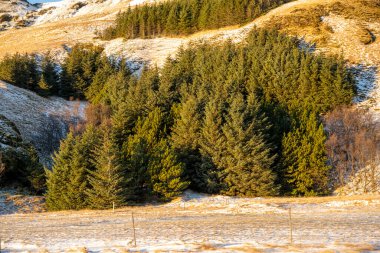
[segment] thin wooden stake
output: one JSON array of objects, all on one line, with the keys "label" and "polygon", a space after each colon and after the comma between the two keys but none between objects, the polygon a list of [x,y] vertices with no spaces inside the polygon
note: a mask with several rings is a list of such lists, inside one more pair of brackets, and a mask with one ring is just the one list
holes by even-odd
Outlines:
[{"label": "thin wooden stake", "polygon": [[136,247],[137,243],[136,242],[136,237],[135,228],[134,215],[132,211],[132,218],[133,232],[134,243],[134,247]]},{"label": "thin wooden stake", "polygon": [[293,231],[292,231],[293,229],[292,225],[292,221],[291,206],[289,209],[289,219],[290,235],[290,239],[289,237],[290,241],[290,244],[293,244]]},{"label": "thin wooden stake", "polygon": [[115,212],[115,202],[113,202],[113,212]]}]

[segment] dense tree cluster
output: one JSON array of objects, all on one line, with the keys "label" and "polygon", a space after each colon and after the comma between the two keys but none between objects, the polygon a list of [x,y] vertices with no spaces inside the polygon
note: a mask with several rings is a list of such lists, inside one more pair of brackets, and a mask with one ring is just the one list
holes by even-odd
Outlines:
[{"label": "dense tree cluster", "polygon": [[166,200],[177,195],[187,188],[189,183],[183,179],[184,168],[183,164],[179,162],[176,155],[161,131],[164,127],[164,115],[158,108],[149,113],[145,119],[139,118],[127,139],[121,139],[117,137],[118,127],[110,127],[108,120],[97,126],[88,124],[84,132],[78,135],[71,133],[61,144],[60,150],[54,155],[54,165],[52,171],[47,171],[47,206],[51,210],[91,208],[102,209],[110,208],[113,204],[117,206],[124,205],[130,201],[155,200]]},{"label": "dense tree cluster", "polygon": [[18,54],[7,56],[0,62],[0,80],[8,82],[19,87],[34,91],[43,96],[49,96],[53,95],[68,98],[80,98],[78,99],[90,98],[94,100],[101,100],[100,90],[98,88],[108,81],[109,77],[117,73],[125,75],[130,75],[129,70],[125,64],[125,61],[121,60],[115,61],[106,57],[103,53],[103,48],[89,44],[77,44],[72,48],[61,66],[55,63],[49,52],[41,57],[36,57],[35,55],[23,54],[25,55]]},{"label": "dense tree cluster", "polygon": [[38,87],[39,76],[37,71],[38,67],[36,62],[35,57],[27,54],[22,55],[18,53],[12,56],[8,55],[4,57],[4,58],[0,63],[0,80],[2,80],[15,85],[22,88],[34,91],[37,91]]},{"label": "dense tree cluster", "polygon": [[177,0],[173,1],[166,1],[149,5],[140,6],[135,8],[130,8],[125,12],[119,14],[117,18],[115,26],[109,28],[104,31],[102,35],[103,39],[110,39],[118,37],[131,38],[149,38],[161,35],[170,36],[187,35],[199,31],[209,29],[214,29],[226,26],[246,23],[261,15],[267,11],[291,0],[206,0],[202,1],[198,0]]},{"label": "dense tree cluster", "polygon": [[100,95],[103,84],[107,82],[109,77],[119,72],[125,75],[130,75],[129,71],[123,60],[121,59],[117,61],[106,57],[103,53],[103,48],[89,44],[77,44],[72,49],[62,65],[62,70],[60,74],[60,95],[64,97],[87,98],[93,100],[101,99]]},{"label": "dense tree cluster", "polygon": [[139,78],[119,70],[98,82],[92,81],[84,94],[94,104],[108,108],[106,117],[89,117],[103,120],[92,120],[83,131],[70,134],[56,154],[53,171],[48,173],[47,203],[50,209],[64,209],[88,207],[107,208],[114,202],[119,204],[148,199],[168,199],[178,194],[188,186],[199,191],[237,196],[264,196],[281,194],[306,195],[321,195],[329,193],[329,178],[331,170],[327,163],[326,136],[319,116],[339,105],[351,103],[354,92],[353,80],[341,59],[313,55],[299,47],[298,41],[274,31],[254,30],[244,43],[238,44],[228,42],[221,44],[197,43],[180,50],[175,59],[168,59],[163,69],[152,68],[144,70]]}]

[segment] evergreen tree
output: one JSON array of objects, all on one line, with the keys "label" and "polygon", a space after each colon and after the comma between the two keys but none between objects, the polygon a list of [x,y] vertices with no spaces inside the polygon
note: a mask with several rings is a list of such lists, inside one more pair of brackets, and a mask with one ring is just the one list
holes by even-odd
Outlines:
[{"label": "evergreen tree", "polygon": [[86,191],[88,199],[88,203],[92,208],[103,209],[112,208],[113,203],[117,206],[121,206],[125,204],[126,199],[124,185],[125,181],[123,168],[120,162],[120,152],[114,141],[110,136],[108,132],[105,132],[103,139],[103,144],[100,146],[95,148],[94,157],[95,171],[89,171],[89,183],[91,187]]},{"label": "evergreen tree", "polygon": [[39,77],[36,60],[35,61],[34,55],[30,55],[26,54],[22,55],[17,53],[11,56],[9,55],[5,56],[3,60],[0,63],[0,80],[8,82],[16,86],[26,89],[30,90],[35,91],[37,90]]},{"label": "evergreen tree", "polygon": [[58,90],[59,76],[56,70],[57,67],[50,55],[51,54],[47,54],[43,57],[41,65],[42,71],[40,80],[38,84],[39,88],[39,93],[44,96],[54,95],[58,95]]},{"label": "evergreen tree", "polygon": [[69,209],[80,209],[84,208],[88,205],[86,191],[89,187],[88,177],[90,172],[95,171],[95,165],[91,159],[94,155],[94,149],[100,145],[101,136],[100,129],[96,129],[93,125],[88,125],[86,129],[82,135],[77,137],[76,142],[71,152],[71,157],[69,166],[70,168],[68,179],[66,183],[66,187],[65,192],[62,192],[68,205],[69,205]]},{"label": "evergreen tree", "polygon": [[134,130],[135,134],[130,136],[128,140],[127,152],[130,165],[129,170],[127,173],[131,179],[136,195],[142,195],[147,197],[152,194],[162,199],[167,199],[179,194],[188,186],[188,182],[183,179],[184,170],[182,164],[178,162],[177,158],[174,154],[174,150],[170,147],[165,139],[165,116],[157,107],[145,119],[141,118],[139,119]]},{"label": "evergreen tree", "polygon": [[314,113],[305,111],[301,116],[299,123],[293,122],[293,130],[286,135],[283,140],[283,152],[284,162],[287,167],[287,179],[292,189],[291,193],[294,195],[303,195],[307,196],[324,195],[329,192],[328,183],[329,172],[330,168],[327,164],[327,158],[325,146],[325,142],[326,138],[322,124],[318,122],[317,116]]},{"label": "evergreen tree", "polygon": [[225,163],[226,176],[225,180],[227,185],[226,194],[236,196],[264,196],[276,194],[275,176],[272,170],[272,166],[274,158],[271,154],[270,146],[265,141],[264,129],[267,123],[265,118],[260,115],[259,107],[258,103],[247,104],[244,100],[242,94],[236,94],[233,99],[232,103],[227,116],[226,123],[223,127],[223,131],[226,141],[224,145],[226,146],[226,153],[224,157]]},{"label": "evergreen tree", "polygon": [[166,140],[160,140],[155,146],[148,164],[148,171],[150,178],[150,182],[152,193],[156,195],[160,198],[166,200],[179,195],[181,193],[188,187],[189,183],[183,179],[184,172],[184,168],[183,164],[179,163],[174,151],[169,145]]},{"label": "evergreen tree", "polygon": [[224,26],[242,24],[249,21],[271,9],[291,0],[276,0],[266,1],[248,0],[244,1],[228,0],[218,1],[220,0],[208,0],[204,1],[194,0],[185,1],[175,0],[176,1],[164,2],[155,4],[139,6],[133,9],[129,8],[125,12],[118,14],[115,25],[105,30],[101,36],[105,39],[111,39],[116,37],[135,38],[139,37],[144,38],[162,35],[184,35],[201,30],[219,28]]},{"label": "evergreen tree", "polygon": [[69,133],[65,140],[61,142],[60,148],[58,152],[54,154],[53,160],[54,164],[52,170],[46,170],[47,182],[46,203],[48,210],[62,210],[69,209],[70,205],[65,199],[64,194],[67,190],[67,185],[69,178],[70,173],[71,155],[73,148],[75,144],[75,138],[72,133]]},{"label": "evergreen tree", "polygon": [[197,170],[194,176],[204,191],[211,193],[218,193],[225,189],[226,185],[224,184],[225,172],[223,167],[224,163],[223,161],[225,154],[225,137],[222,132],[223,119],[221,113],[223,109],[221,101],[217,99],[213,99],[206,105],[204,121],[200,133],[199,143],[200,147],[200,152],[202,156],[202,165]]}]

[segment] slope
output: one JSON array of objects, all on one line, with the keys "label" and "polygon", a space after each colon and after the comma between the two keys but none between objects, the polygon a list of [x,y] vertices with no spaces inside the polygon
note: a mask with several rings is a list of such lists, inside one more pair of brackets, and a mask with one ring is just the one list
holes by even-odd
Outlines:
[{"label": "slope", "polygon": [[0,31],[12,28],[18,28],[30,25],[33,19],[33,13],[37,10],[36,6],[31,4],[25,0],[0,0]]},{"label": "slope", "polygon": [[359,96],[357,100],[362,106],[369,107],[380,119],[380,80],[379,76],[380,56],[380,10],[377,0],[351,0],[343,2],[339,0],[299,0],[285,4],[244,26],[226,27],[222,29],[201,32],[188,37],[144,39],[102,41],[97,38],[97,31],[112,24],[118,11],[126,9],[128,5],[136,5],[144,1],[102,1],[98,3],[92,2],[82,7],[73,15],[60,15],[72,4],[79,1],[65,0],[66,5],[57,6],[51,13],[47,13],[44,19],[37,24],[27,28],[7,31],[0,33],[0,58],[7,53],[24,52],[39,52],[53,49],[59,57],[65,52],[64,48],[69,47],[78,42],[90,42],[104,46],[107,55],[124,55],[137,70],[143,64],[156,64],[161,67],[168,56],[174,56],[179,47],[188,43],[193,40],[210,40],[214,41],[230,39],[234,41],[241,41],[255,26],[279,29],[287,33],[304,39],[306,46],[318,53],[335,54],[342,55],[356,71],[355,77],[359,86]]},{"label": "slope", "polygon": [[0,82],[0,102],[1,114],[3,115],[15,124],[19,130],[23,139],[31,143],[35,146],[44,165],[48,165],[51,161],[50,155],[57,146],[60,140],[65,136],[68,126],[72,121],[77,120],[83,115],[84,103],[66,101],[59,98],[51,98],[49,99],[41,97],[30,91],[19,88],[1,81]]}]

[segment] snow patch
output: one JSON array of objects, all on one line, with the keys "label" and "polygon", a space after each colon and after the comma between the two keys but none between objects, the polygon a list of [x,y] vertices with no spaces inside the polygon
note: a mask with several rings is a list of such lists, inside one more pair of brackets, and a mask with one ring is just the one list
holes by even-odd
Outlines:
[{"label": "snow patch", "polygon": [[[50,160],[52,140],[47,140],[47,138],[56,138],[65,136],[67,129],[69,123],[83,118],[86,103],[77,101],[67,101],[59,97],[44,98],[39,96],[35,93],[9,84],[0,80],[0,113],[14,123],[20,131],[21,135],[23,139],[34,144],[44,165],[50,165]],[[51,129],[46,129],[48,127]]]}]

